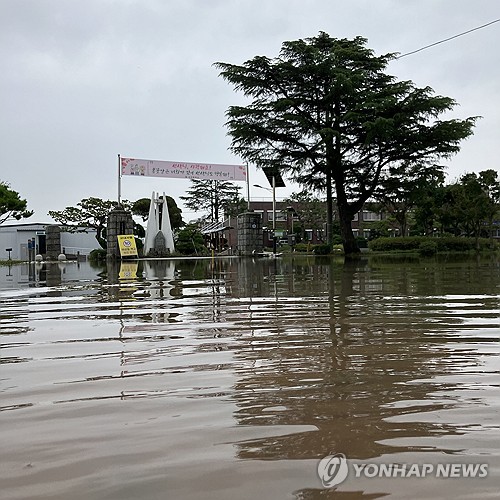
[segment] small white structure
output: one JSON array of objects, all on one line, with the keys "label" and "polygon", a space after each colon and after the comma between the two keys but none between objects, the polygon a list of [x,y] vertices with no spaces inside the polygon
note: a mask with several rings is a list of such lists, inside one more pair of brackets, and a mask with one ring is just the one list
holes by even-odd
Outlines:
[{"label": "small white structure", "polygon": [[153,254],[151,255],[161,256],[168,253],[173,253],[175,250],[173,237],[165,192],[161,199],[157,193],[153,192],[151,199],[148,222],[147,224],[144,249],[144,255]]},{"label": "small white structure", "polygon": [[[5,260],[10,256],[12,260],[28,260],[30,247],[35,254],[40,254],[44,256],[46,252],[46,227],[55,223],[18,223],[16,224],[4,224],[0,225],[0,259]],[[96,233],[95,229],[85,228],[85,232],[77,233],[73,233],[65,232],[61,225],[61,252],[68,256],[75,256],[77,255],[86,256],[94,249],[99,248],[99,245],[95,237]],[[8,253],[7,249],[12,249]]]}]

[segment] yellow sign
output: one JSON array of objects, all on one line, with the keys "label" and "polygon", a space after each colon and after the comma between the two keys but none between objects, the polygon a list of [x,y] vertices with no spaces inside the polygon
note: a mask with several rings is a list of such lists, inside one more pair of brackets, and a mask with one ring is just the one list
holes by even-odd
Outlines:
[{"label": "yellow sign", "polygon": [[118,235],[118,241],[120,253],[122,257],[138,256],[135,239],[134,235]]}]

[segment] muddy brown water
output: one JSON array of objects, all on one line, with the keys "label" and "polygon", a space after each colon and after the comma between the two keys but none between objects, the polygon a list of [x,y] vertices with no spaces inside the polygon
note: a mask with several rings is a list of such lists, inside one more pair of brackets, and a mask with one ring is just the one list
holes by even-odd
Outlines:
[{"label": "muddy brown water", "polygon": [[[408,257],[371,257],[348,263],[338,258],[295,257],[275,259],[168,260],[128,263],[124,267],[95,268],[85,263],[0,267],[0,499],[190,499],[443,498],[500,498],[500,261],[495,257],[419,259]],[[321,458],[340,453],[346,456],[350,471],[343,483],[324,488],[317,473]],[[421,467],[411,476],[387,477],[376,473],[383,464]],[[463,465],[487,467],[487,477],[463,477]],[[435,470],[461,463],[457,477],[438,477]],[[424,463],[434,471],[418,478]],[[366,473],[355,474],[364,465]]]}]

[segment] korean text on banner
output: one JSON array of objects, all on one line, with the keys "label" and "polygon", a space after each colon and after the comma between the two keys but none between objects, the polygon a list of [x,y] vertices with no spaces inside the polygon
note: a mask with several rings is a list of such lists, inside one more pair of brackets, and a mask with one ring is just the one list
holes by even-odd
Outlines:
[{"label": "korean text on banner", "polygon": [[242,181],[247,181],[247,171],[245,165],[231,165],[219,164],[178,162],[125,158],[121,158],[121,175],[126,175],[156,177],[163,177],[214,180],[229,181],[231,180]]},{"label": "korean text on banner", "polygon": [[134,235],[118,235],[118,241],[120,253],[121,257],[130,257],[134,256],[137,257],[138,255],[135,239]]}]

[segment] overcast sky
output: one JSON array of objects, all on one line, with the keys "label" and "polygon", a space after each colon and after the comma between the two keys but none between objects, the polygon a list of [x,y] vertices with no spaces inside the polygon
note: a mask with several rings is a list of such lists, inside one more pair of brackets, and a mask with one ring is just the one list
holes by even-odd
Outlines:
[{"label": "overcast sky", "polygon": [[[230,139],[224,126],[227,107],[245,102],[218,74],[212,63],[219,61],[240,64],[256,55],[277,56],[283,41],[314,37],[322,30],[337,38],[364,36],[377,55],[392,52],[409,52],[500,18],[499,0],[85,0],[0,0],[1,108],[0,178],[27,199],[29,208],[35,210],[32,222],[49,222],[48,210],[61,210],[89,196],[117,199],[117,155],[144,159],[234,164],[243,161],[229,152]],[[401,79],[411,79],[419,86],[430,86],[439,94],[454,98],[459,104],[452,116],[459,118],[481,115],[473,137],[464,142],[460,153],[447,163],[450,180],[466,172],[499,168],[498,149],[500,138],[500,22],[391,63],[387,71]],[[179,197],[185,194],[189,180],[123,177],[122,198],[132,200],[150,196],[153,190],[168,193],[183,207]],[[250,183],[266,185],[265,175],[250,166]],[[252,186],[251,197],[262,199],[270,194]],[[290,194],[293,188],[277,189],[278,198]],[[183,209],[186,222],[198,215]]]}]

